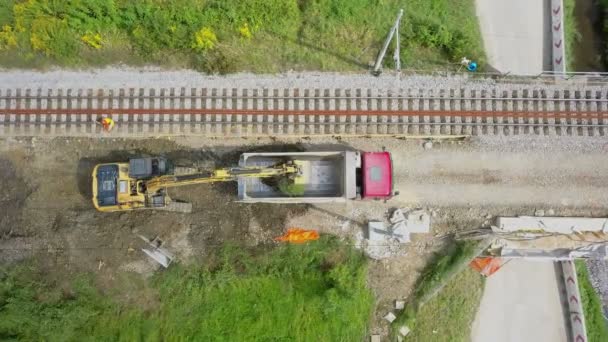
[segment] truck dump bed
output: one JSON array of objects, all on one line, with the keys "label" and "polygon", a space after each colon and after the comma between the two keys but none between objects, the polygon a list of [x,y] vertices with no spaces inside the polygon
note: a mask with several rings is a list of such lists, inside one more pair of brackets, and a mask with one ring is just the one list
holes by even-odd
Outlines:
[{"label": "truck dump bed", "polygon": [[252,178],[239,178],[238,183],[238,196],[240,201],[252,203],[258,202],[277,203],[309,203],[345,201],[356,197],[356,169],[361,165],[359,152],[305,152],[283,153],[248,153],[242,154],[239,163],[239,167],[265,167],[296,160],[302,162],[302,174],[304,193],[296,197],[291,197],[279,191],[277,187],[269,184],[268,180]]}]

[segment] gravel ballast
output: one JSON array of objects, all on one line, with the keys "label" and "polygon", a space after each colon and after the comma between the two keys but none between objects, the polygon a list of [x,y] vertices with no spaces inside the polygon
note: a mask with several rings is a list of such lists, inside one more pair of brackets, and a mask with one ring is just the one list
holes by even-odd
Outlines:
[{"label": "gravel ballast", "polygon": [[364,88],[377,89],[381,94],[383,90],[406,89],[425,89],[438,91],[441,89],[500,90],[544,89],[548,90],[559,89],[579,90],[583,89],[602,90],[602,87],[591,87],[575,82],[562,82],[558,85],[547,85],[538,79],[520,79],[522,83],[507,83],[503,80],[499,81],[488,78],[471,77],[467,74],[458,74],[447,76],[382,74],[378,78],[367,73],[351,74],[320,72],[289,72],[277,75],[242,73],[224,76],[206,75],[193,70],[165,70],[155,67],[136,68],[124,67],[110,67],[102,69],[93,69],[78,71],[55,69],[47,71],[0,70],[0,82],[3,88],[91,88],[106,89],[131,87],[138,88],[261,88],[318,88],[331,89]]}]

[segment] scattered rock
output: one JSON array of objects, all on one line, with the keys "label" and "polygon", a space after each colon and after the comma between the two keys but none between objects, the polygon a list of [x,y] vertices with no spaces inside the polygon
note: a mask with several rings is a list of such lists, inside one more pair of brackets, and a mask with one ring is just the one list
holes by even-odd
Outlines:
[{"label": "scattered rock", "polygon": [[493,216],[490,214],[488,214],[484,217],[488,220],[492,219]]},{"label": "scattered rock", "polygon": [[410,329],[406,326],[404,325],[399,328],[399,334],[404,337],[408,335],[410,331]]},{"label": "scattered rock", "polygon": [[340,225],[342,231],[344,232],[349,230],[351,221],[349,220],[345,220],[341,225],[341,227]]},{"label": "scattered rock", "polygon": [[395,314],[392,312],[390,312],[386,314],[383,318],[389,322],[390,323],[392,323],[396,318]]},{"label": "scattered rock", "polygon": [[433,143],[430,141],[425,141],[422,146],[425,150],[429,150],[433,148]]},{"label": "scattered rock", "polygon": [[549,216],[555,216],[555,211],[553,209],[549,209],[548,211],[547,209],[546,215]]},{"label": "scattered rock", "polygon": [[540,217],[546,216],[545,215],[545,211],[541,209],[535,211],[535,216]]},{"label": "scattered rock", "polygon": [[405,301],[401,300],[396,300],[395,303],[395,309],[399,310],[403,310],[405,307]]}]

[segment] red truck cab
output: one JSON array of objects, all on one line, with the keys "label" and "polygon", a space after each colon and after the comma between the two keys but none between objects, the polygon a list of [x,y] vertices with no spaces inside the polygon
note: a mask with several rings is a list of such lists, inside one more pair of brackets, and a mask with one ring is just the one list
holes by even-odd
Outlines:
[{"label": "red truck cab", "polygon": [[361,195],[362,199],[390,199],[393,195],[393,173],[391,156],[389,152],[363,152],[361,165],[362,171],[362,190]]}]

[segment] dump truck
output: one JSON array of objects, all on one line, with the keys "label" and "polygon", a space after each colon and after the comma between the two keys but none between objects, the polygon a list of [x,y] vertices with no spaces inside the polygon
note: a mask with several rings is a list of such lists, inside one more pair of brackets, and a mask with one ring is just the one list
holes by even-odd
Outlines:
[{"label": "dump truck", "polygon": [[94,207],[99,211],[105,212],[153,209],[183,212],[191,212],[192,204],[172,199],[168,193],[168,189],[192,185],[218,182],[237,181],[239,201],[247,203],[263,202],[272,203],[300,203],[333,202],[361,199],[388,199],[393,196],[392,185],[392,164],[389,152],[368,152],[346,151],[340,152],[253,153],[242,153],[238,166],[207,171],[195,170],[181,174],[167,159],[160,157],[135,158],[125,162],[107,163],[96,165],[92,173],[92,199]]},{"label": "dump truck", "polygon": [[376,152],[343,151],[339,152],[251,153],[245,153],[240,156],[239,167],[267,167],[286,160],[296,160],[301,170],[301,176],[297,178],[301,187],[295,194],[288,191],[282,191],[281,187],[262,179],[250,178],[238,178],[238,197],[241,202],[250,203],[264,202],[269,203],[302,203],[341,202],[360,199],[375,199],[386,200],[393,196],[393,174],[391,156],[389,152]]}]

